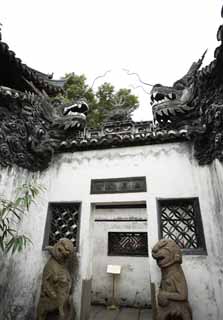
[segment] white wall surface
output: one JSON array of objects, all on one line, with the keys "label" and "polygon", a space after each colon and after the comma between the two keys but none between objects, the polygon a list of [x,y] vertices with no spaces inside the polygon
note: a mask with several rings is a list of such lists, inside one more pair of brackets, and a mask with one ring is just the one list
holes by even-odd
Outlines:
[{"label": "white wall surface", "polygon": [[[0,267],[0,279],[1,313],[7,312],[15,315],[13,319],[30,319],[29,315],[33,313],[33,307],[37,300],[43,266],[46,260],[46,255],[42,250],[42,245],[47,212],[48,201],[77,201],[82,203],[80,238],[79,266],[74,289],[74,297],[77,313],[77,320],[79,320],[81,292],[81,279],[92,279],[93,253],[93,229],[94,221],[92,209],[95,203],[115,203],[142,202],[146,201],[148,217],[148,232],[149,252],[158,239],[157,198],[199,197],[201,212],[208,256],[184,256],[183,268],[185,272],[189,288],[189,296],[195,320],[223,320],[223,290],[222,286],[223,272],[223,199],[222,195],[223,179],[223,166],[217,161],[210,166],[200,167],[193,158],[191,146],[186,143],[175,143],[104,150],[79,152],[57,156],[49,169],[37,176],[38,180],[45,185],[47,189],[36,206],[33,207],[30,213],[24,220],[20,227],[27,235],[32,237],[33,245],[22,254],[18,254],[8,259],[2,258],[3,263]],[[132,177],[146,176],[147,184],[147,192],[142,193],[94,195],[90,195],[90,179],[109,178]],[[3,169],[1,173],[0,182],[0,193],[12,197],[14,188],[31,176],[22,170],[9,170]],[[148,276],[158,286],[160,278],[160,272],[150,253],[148,260]]]}]

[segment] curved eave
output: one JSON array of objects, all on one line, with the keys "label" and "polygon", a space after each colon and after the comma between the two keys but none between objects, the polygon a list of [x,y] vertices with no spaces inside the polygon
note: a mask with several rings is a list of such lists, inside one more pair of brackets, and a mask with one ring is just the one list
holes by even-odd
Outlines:
[{"label": "curved eave", "polygon": [[29,81],[32,81],[35,86],[40,90],[44,90],[49,96],[53,96],[63,91],[63,86],[65,82],[64,80],[55,80],[51,79],[51,76],[40,72],[27,66],[26,64],[22,63],[21,59],[17,57],[14,51],[10,50],[8,45],[2,41],[0,41],[0,53],[9,59],[7,60],[10,65],[13,66],[13,69],[17,76],[21,78],[21,79],[24,78]]}]

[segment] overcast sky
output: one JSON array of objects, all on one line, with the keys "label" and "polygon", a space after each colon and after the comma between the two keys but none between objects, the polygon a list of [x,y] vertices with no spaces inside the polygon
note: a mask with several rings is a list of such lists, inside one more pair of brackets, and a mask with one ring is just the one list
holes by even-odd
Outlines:
[{"label": "overcast sky", "polygon": [[[207,47],[208,51],[204,64],[209,63],[213,58],[214,49],[219,45],[216,39],[216,33],[219,26],[223,21],[220,16],[222,0],[62,0],[0,0],[0,21],[3,25],[2,31],[3,39],[23,62],[40,71],[47,73],[54,72],[54,78],[61,78],[65,73],[72,72],[86,75],[90,86],[95,77],[102,74],[108,70],[112,71],[95,83],[95,88],[103,82],[111,82],[116,88],[125,87],[131,88],[140,85],[136,76],[129,76],[121,69],[125,68],[133,72],[137,72],[143,81],[153,84],[158,83],[169,85],[186,73],[192,62],[198,60]],[[151,118],[151,113],[148,95],[139,87],[132,92],[140,97],[140,107],[135,116],[135,120],[146,120]],[[150,87],[144,86],[145,90],[149,91]]]}]

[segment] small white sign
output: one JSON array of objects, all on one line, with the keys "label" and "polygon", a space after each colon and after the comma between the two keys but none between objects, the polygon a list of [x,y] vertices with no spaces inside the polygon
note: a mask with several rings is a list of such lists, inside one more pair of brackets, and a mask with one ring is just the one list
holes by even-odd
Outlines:
[{"label": "small white sign", "polygon": [[116,274],[120,274],[121,272],[121,266],[119,265],[107,265],[107,273]]}]

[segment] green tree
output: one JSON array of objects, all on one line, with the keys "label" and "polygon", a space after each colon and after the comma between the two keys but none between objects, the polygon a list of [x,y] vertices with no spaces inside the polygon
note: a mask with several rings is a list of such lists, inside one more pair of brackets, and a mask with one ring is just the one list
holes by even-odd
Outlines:
[{"label": "green tree", "polygon": [[[97,103],[94,110],[92,110],[93,112],[93,119],[95,122],[95,127],[100,125],[107,117],[113,108],[115,92],[114,94],[114,86],[109,83],[104,83],[99,87],[96,93]],[[89,114],[89,121],[91,121],[91,114]]]},{"label": "green tree", "polygon": [[13,255],[13,253],[22,251],[31,241],[27,236],[23,234],[19,234],[16,227],[21,220],[23,216],[29,212],[30,206],[34,201],[35,199],[44,188],[34,182],[27,183],[29,184],[24,184],[16,190],[15,196],[15,200],[7,200],[0,196],[0,250],[6,253],[10,251]]},{"label": "green tree", "polygon": [[126,120],[130,120],[133,112],[138,106],[138,99],[135,95],[131,94],[131,90],[126,88],[122,88],[115,94],[114,99],[113,105],[115,106],[108,114],[109,119],[114,121],[119,120],[119,121]]},{"label": "green tree", "polygon": [[63,96],[61,96],[65,103],[69,103],[74,101],[74,100],[82,98],[86,98],[89,102],[90,104],[95,103],[95,97],[93,91],[86,83],[86,78],[83,74],[79,76],[74,74],[75,73],[71,73],[71,74],[64,75],[67,80],[64,87],[64,92]]},{"label": "green tree", "polygon": [[135,95],[131,94],[131,90],[126,88],[117,90],[116,93],[113,85],[109,83],[105,83],[98,87],[97,91],[95,93],[93,90],[86,82],[87,78],[83,75],[76,75],[73,73],[66,75],[67,80],[64,89],[64,94],[60,98],[66,103],[72,103],[76,100],[80,98],[85,98],[89,105],[89,111],[87,119],[87,125],[94,128],[100,126],[104,121],[113,120],[120,118],[120,120],[128,119],[131,117],[131,113],[139,106],[138,99]]}]

